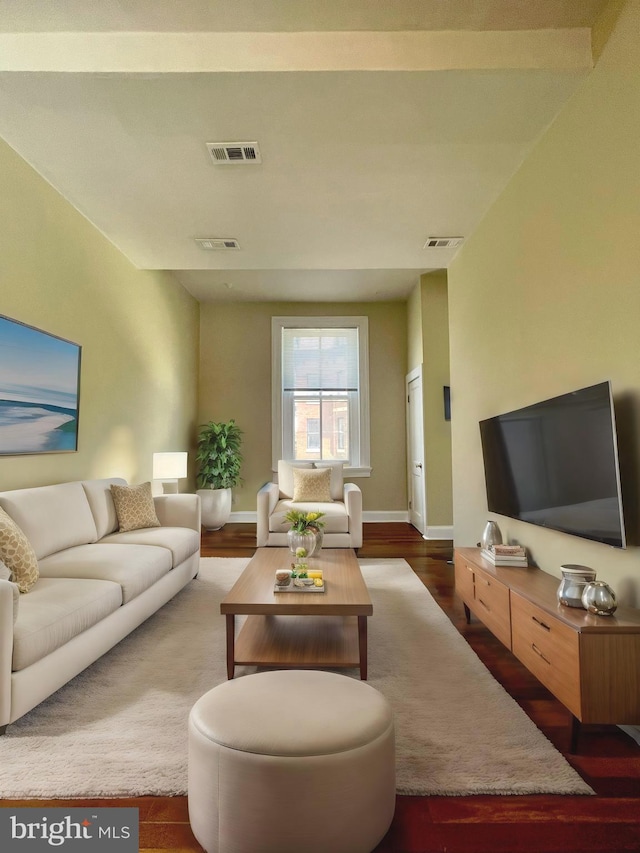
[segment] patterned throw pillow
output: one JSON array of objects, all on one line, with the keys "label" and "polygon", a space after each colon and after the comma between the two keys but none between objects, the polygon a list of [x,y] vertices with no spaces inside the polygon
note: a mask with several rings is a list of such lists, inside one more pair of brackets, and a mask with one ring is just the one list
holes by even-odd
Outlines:
[{"label": "patterned throw pillow", "polygon": [[331,502],[330,484],[331,476],[331,470],[327,468],[323,469],[302,469],[294,468],[293,473],[294,487],[293,502],[308,502],[312,501],[323,502]]},{"label": "patterned throw pillow", "polygon": [[[13,623],[15,624],[18,614],[20,592],[16,583],[10,583],[13,589]],[[12,573],[2,560],[0,560],[0,579],[11,582]]]},{"label": "patterned throw pillow", "polygon": [[17,585],[21,593],[27,593],[37,581],[39,576],[38,562],[34,551],[24,533],[7,513],[0,507],[0,557],[12,574],[12,579]]},{"label": "patterned throw pillow", "polygon": [[119,525],[119,532],[125,532],[145,528],[161,526],[156,514],[150,481],[136,486],[128,486],[111,484],[110,488],[114,502]]}]

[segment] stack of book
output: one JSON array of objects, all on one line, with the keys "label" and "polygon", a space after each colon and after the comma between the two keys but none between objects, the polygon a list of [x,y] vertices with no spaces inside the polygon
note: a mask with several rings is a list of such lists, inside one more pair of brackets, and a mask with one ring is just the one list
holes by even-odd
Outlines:
[{"label": "stack of book", "polygon": [[495,566],[513,566],[528,567],[528,562],[526,552],[523,546],[515,545],[504,545],[492,545],[487,549],[481,549],[481,555]]}]

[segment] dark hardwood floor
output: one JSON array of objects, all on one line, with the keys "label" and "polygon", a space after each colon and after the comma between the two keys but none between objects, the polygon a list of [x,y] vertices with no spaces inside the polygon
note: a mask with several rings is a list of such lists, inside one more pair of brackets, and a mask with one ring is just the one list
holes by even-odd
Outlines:
[{"label": "dark hardwood floor", "polygon": [[[583,727],[578,755],[569,755],[569,712],[547,692],[479,621],[466,625],[463,609],[454,592],[451,542],[426,542],[409,524],[365,524],[364,545],[358,555],[364,558],[404,557],[489,670],[596,792],[595,797],[547,796],[398,797],[394,823],[375,853],[523,853],[587,853],[640,851],[640,745],[615,727]],[[129,805],[140,809],[140,851],[201,851],[189,828],[186,797],[163,798],[145,797],[130,800],[46,801],[46,805]],[[202,533],[202,556],[251,556],[255,549],[255,525],[229,523],[220,531]],[[3,801],[3,805],[38,805],[34,802]],[[473,749],[472,732],[469,743],[460,743],[460,750]]]}]

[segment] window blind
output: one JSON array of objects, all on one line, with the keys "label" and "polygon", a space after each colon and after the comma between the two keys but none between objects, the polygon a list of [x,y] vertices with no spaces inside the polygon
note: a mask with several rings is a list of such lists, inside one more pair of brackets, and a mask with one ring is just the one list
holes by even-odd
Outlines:
[{"label": "window blind", "polygon": [[282,383],[283,391],[332,391],[337,392],[358,391],[358,328],[332,328],[324,329],[282,328]]}]

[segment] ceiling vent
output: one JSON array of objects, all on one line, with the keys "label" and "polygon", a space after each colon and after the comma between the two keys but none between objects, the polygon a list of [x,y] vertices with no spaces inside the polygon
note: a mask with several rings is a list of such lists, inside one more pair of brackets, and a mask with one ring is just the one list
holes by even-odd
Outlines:
[{"label": "ceiling vent", "polygon": [[235,238],[195,238],[195,242],[203,249],[209,251],[218,251],[239,250],[240,246],[238,242]]},{"label": "ceiling vent", "polygon": [[423,247],[424,248],[455,248],[461,245],[464,239],[463,237],[428,237]]},{"label": "ceiling vent", "polygon": [[205,143],[215,165],[250,163],[256,164],[262,162],[260,151],[257,142],[215,142],[211,143]]}]

